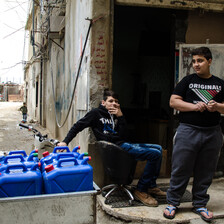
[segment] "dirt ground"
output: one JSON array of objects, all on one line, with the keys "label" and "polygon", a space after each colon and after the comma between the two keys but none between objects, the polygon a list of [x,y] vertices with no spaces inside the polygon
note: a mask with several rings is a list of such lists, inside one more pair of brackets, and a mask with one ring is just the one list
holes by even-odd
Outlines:
[{"label": "dirt ground", "polygon": [[[22,119],[22,115],[19,109],[22,105],[22,102],[0,102],[0,155],[4,154],[4,152],[6,152],[14,150],[25,150],[28,155],[34,148],[34,139],[33,132],[31,132],[26,129],[21,129],[19,125]],[[31,125],[43,134],[47,134],[47,130],[43,128],[37,123],[27,123],[27,125]],[[29,117],[29,112],[28,114],[28,121],[32,120]]]}]

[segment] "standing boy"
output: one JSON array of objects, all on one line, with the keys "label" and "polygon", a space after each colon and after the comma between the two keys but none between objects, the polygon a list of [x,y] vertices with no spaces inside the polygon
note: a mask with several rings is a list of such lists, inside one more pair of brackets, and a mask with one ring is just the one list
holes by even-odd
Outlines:
[{"label": "standing boy", "polygon": [[113,91],[105,90],[103,99],[101,105],[97,108],[90,111],[81,119],[75,123],[68,133],[63,142],[59,143],[58,146],[64,146],[68,145],[71,140],[80,132],[87,127],[91,127],[96,138],[96,140],[103,140],[111,142],[118,145],[129,153],[133,155],[136,159],[141,161],[148,160],[143,173],[138,183],[137,188],[134,192],[135,198],[139,200],[143,203],[148,206],[158,206],[158,203],[156,199],[152,197],[152,195],[161,196],[166,196],[166,192],[161,191],[156,184],[156,179],[158,178],[160,170],[162,157],[162,149],[160,145],[148,144],[132,144],[124,141],[126,134],[126,122],[118,102],[118,97]]},{"label": "standing boy", "polygon": [[22,108],[21,106],[19,110],[22,112],[23,120],[24,124],[25,123],[27,119],[27,110],[28,112],[26,104],[24,101]]},{"label": "standing boy", "polygon": [[206,47],[201,47],[193,50],[192,53],[193,58],[192,61],[193,67],[196,73],[184,77],[176,86],[170,100],[170,106],[180,112],[179,116],[180,124],[175,135],[172,162],[172,170],[170,182],[170,186],[167,192],[167,199],[168,205],[164,212],[163,216],[169,219],[174,218],[182,196],[185,191],[192,173],[194,178],[192,190],[193,212],[199,214],[203,220],[210,222],[214,215],[206,208],[209,198],[207,191],[212,182],[213,175],[216,169],[220,150],[223,144],[223,139],[220,124],[221,113],[224,113],[224,81],[210,73],[210,67],[212,60],[212,55],[210,49]]}]

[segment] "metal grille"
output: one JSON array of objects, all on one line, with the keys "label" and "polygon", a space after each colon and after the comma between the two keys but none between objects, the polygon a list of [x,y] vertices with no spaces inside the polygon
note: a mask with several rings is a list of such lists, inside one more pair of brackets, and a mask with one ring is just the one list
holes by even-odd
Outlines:
[{"label": "metal grille", "polygon": [[[132,203],[132,205],[129,204],[129,198],[125,192],[121,190],[118,190],[114,192],[108,197],[107,204],[111,205],[112,208],[132,207],[137,206],[144,206],[144,204],[139,201],[135,200]],[[187,190],[186,190],[181,200],[181,202],[191,202],[192,200],[192,194]],[[158,200],[159,205],[163,204],[167,204],[166,198],[164,198],[156,197],[157,202]],[[168,187],[163,187],[165,188],[161,188],[161,190],[166,191],[167,191]]]}]

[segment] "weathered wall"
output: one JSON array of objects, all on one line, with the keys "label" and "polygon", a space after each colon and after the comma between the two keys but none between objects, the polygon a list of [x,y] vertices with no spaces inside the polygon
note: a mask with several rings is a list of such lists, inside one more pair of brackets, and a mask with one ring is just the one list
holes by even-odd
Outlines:
[{"label": "weathered wall", "polygon": [[115,3],[121,5],[143,6],[148,7],[146,6],[152,7],[167,8],[184,9],[188,10],[197,9],[205,9],[206,11],[210,10],[219,11],[219,12],[224,10],[224,4],[223,6],[224,1],[222,0],[196,0],[194,1],[190,0],[180,1],[166,0],[160,1],[162,0],[115,0]]},{"label": "weathered wall", "polygon": [[[50,69],[51,63],[50,64],[48,60],[46,63],[45,61],[43,68],[44,68],[43,81],[43,118],[46,128],[51,132],[54,137],[56,136],[55,133],[56,125],[55,118],[54,101],[52,91],[52,82],[51,71],[53,75],[53,68],[52,70]],[[52,59],[53,61],[53,58]]]},{"label": "weathered wall", "polygon": [[26,79],[27,87],[29,90],[26,96],[27,100],[28,114],[29,118],[36,119],[38,120],[39,116],[38,110],[36,107],[36,80],[39,80],[40,69],[40,65],[39,62],[31,62],[33,63],[29,65],[26,71]]},{"label": "weathered wall", "polygon": [[[80,79],[83,86],[83,90],[88,93],[88,78],[89,56],[89,44],[87,45],[83,60],[81,69],[79,75],[78,82],[75,91],[74,98],[72,99],[74,89],[81,55],[83,50],[83,46],[88,28],[89,21],[84,18],[91,17],[90,12],[91,4],[88,4],[88,1],[67,1],[66,8],[64,49],[63,58],[60,50],[55,46],[57,53],[53,53],[54,59],[51,66],[54,71],[54,82],[56,87],[55,91],[56,103],[56,110],[59,126],[64,125],[60,128],[56,127],[56,135],[58,136],[59,140],[63,140],[68,131],[76,120],[82,117],[87,110],[88,104],[88,98],[84,96],[80,96],[79,102],[77,99],[80,87]],[[70,144],[70,148],[71,148],[79,143],[78,137],[74,142]],[[80,110],[78,114],[76,111],[77,106],[79,106]],[[71,102],[72,104],[71,109],[70,106]],[[55,49],[52,47],[52,51]],[[76,105],[78,101],[79,105]],[[82,148],[86,148],[83,145]],[[68,112],[70,114],[67,116]],[[46,125],[49,126],[50,124]],[[86,151],[85,149],[82,150]]]},{"label": "weathered wall", "polygon": [[[27,22],[27,27],[25,28],[29,30],[29,31],[34,29],[35,30],[34,35],[34,41],[35,45],[33,47],[32,45],[32,41],[30,41],[30,43],[28,51],[28,57],[29,63],[27,63],[25,71],[25,79],[26,87],[29,91],[25,92],[27,93],[26,97],[27,101],[28,113],[28,119],[33,119],[40,120],[40,113],[39,109],[40,101],[40,90],[39,92],[40,84],[40,75],[41,71],[40,58],[40,48],[39,48],[42,38],[39,32],[35,32],[39,29],[41,23],[40,16],[40,12],[39,12],[36,7],[34,12],[35,16],[35,20],[34,25],[31,20]],[[33,14],[32,6],[33,6],[30,2],[30,13],[29,18],[32,18],[32,12]],[[36,104],[36,94],[38,94],[38,101],[36,106]],[[37,81],[38,82],[38,86],[36,86]],[[38,88],[38,91],[35,90]],[[31,36],[31,31],[30,34]]]},{"label": "weathered wall", "polygon": [[206,40],[209,39],[209,43],[212,44],[216,44],[224,43],[224,31],[223,27],[224,21],[224,13],[215,13],[209,12],[199,13],[199,11],[191,11],[189,12],[188,23],[188,27],[186,35],[186,43],[196,44],[201,43],[206,43]]},{"label": "weathered wall", "polygon": [[113,45],[113,4],[112,6],[113,1],[107,0],[108,1],[101,0],[93,1],[92,16],[93,19],[98,19],[93,25],[92,31],[91,52],[91,59],[90,82],[90,103],[92,107],[97,107],[99,103],[102,98],[102,94],[104,89],[112,86],[112,79],[111,75],[112,71],[113,51],[112,53]]},{"label": "weathered wall", "polygon": [[[45,118],[46,126],[59,140],[63,140],[68,131],[74,123],[85,115],[87,111],[99,105],[102,95],[103,89],[109,86],[111,65],[110,44],[110,38],[109,34],[111,17],[110,16],[110,1],[94,1],[90,4],[88,0],[84,1],[67,1],[66,7],[65,26],[65,37],[63,43],[57,43],[64,46],[64,51],[58,47],[55,43],[50,43],[50,62],[45,63],[44,94],[46,101],[44,104],[45,110],[44,114]],[[78,135],[70,144],[70,148],[80,144],[82,151],[88,151],[88,145],[91,136],[88,129]],[[82,62],[77,84],[75,91],[74,98],[72,99],[78,69],[80,64],[80,61],[90,22],[85,18],[94,19],[88,39]],[[72,100],[72,106],[65,124],[60,128],[56,126],[55,118],[54,103],[52,92],[51,72],[53,75],[56,104],[56,111],[59,125],[63,124],[66,118]]]}]

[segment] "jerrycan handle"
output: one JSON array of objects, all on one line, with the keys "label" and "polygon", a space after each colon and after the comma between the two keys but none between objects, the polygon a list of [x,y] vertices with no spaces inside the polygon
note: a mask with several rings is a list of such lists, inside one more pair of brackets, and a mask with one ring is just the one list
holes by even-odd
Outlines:
[{"label": "jerrycan handle", "polygon": [[10,151],[8,155],[22,154],[23,154],[24,157],[27,157],[27,155],[25,151],[23,150],[13,150],[15,151]]},{"label": "jerrycan handle", "polygon": [[30,154],[27,160],[28,161],[33,161],[33,157],[34,157],[33,153],[31,154]]},{"label": "jerrycan handle", "polygon": [[71,157],[75,158],[75,155],[71,153],[67,154],[69,153],[58,153],[57,158],[56,156],[56,160],[58,160],[62,158],[60,157],[68,158],[66,157]]},{"label": "jerrycan handle", "polygon": [[36,157],[34,158],[38,157],[38,154],[36,153],[32,153],[32,155],[31,153],[27,159],[27,161],[32,161],[33,162],[34,161],[33,158]]},{"label": "jerrycan handle", "polygon": [[79,160],[83,159],[84,156],[88,156],[88,153],[86,151],[85,153],[81,153],[78,157],[78,159],[81,159]]},{"label": "jerrycan handle", "polygon": [[10,173],[10,170],[15,169],[22,168],[23,170],[23,172],[28,170],[27,169],[27,168],[25,164],[12,164],[8,165],[5,171],[5,173]]},{"label": "jerrycan handle", "polygon": [[30,170],[33,171],[37,171],[35,170],[39,169],[39,164],[37,163],[33,165]]},{"label": "jerrycan handle", "polygon": [[38,149],[35,149],[30,152],[32,153],[38,153]]},{"label": "jerrycan handle", "polygon": [[70,151],[68,147],[69,146],[58,146],[54,147],[53,153],[56,153],[58,149],[59,150],[67,150],[65,151],[70,152]]},{"label": "jerrycan handle", "polygon": [[18,155],[10,155],[5,157],[4,162],[4,163],[8,163],[8,160],[13,159],[18,159],[19,157],[20,161],[20,162],[24,162],[25,161],[23,156],[20,154]]},{"label": "jerrycan handle", "polygon": [[87,165],[88,163],[86,162],[91,160],[91,157],[89,156],[85,158],[81,161],[81,165]]},{"label": "jerrycan handle", "polygon": [[78,163],[76,159],[74,158],[62,158],[64,159],[60,159],[57,164],[58,167],[62,167],[61,163],[62,164],[64,162],[74,162],[74,165],[78,165]]},{"label": "jerrycan handle", "polygon": [[80,148],[80,146],[76,146],[72,151],[73,152],[77,152]]}]

